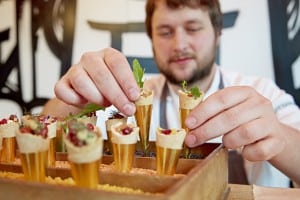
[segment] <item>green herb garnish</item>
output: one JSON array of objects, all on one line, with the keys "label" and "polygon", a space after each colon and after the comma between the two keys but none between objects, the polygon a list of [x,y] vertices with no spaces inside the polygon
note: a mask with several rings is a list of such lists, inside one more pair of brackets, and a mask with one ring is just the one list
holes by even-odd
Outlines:
[{"label": "green herb garnish", "polygon": [[193,97],[198,98],[200,97],[202,93],[200,92],[198,87],[196,86],[193,87],[189,89],[187,87],[187,81],[183,81],[182,84],[182,88],[184,92],[192,95]]},{"label": "green herb garnish", "polygon": [[133,72],[135,79],[137,83],[140,88],[143,88],[144,83],[143,78],[145,70],[145,69],[142,68],[138,60],[136,59],[134,59],[132,63]]},{"label": "green herb garnish", "polygon": [[94,112],[98,110],[102,110],[105,108],[98,105],[91,103],[92,104],[87,104],[80,112],[75,115],[74,115],[71,113],[70,112],[69,116],[65,119],[68,120],[75,118],[79,118],[88,114],[92,112]]}]

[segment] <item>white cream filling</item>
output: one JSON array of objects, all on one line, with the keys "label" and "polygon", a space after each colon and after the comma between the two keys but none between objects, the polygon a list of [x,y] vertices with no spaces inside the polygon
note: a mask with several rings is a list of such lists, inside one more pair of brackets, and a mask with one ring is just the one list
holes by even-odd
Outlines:
[{"label": "white cream filling", "polygon": [[197,98],[192,96],[188,96],[186,93],[181,90],[178,91],[179,98],[179,102],[180,108],[185,109],[192,109],[196,107],[202,100],[203,99],[203,95]]},{"label": "white cream filling", "polygon": [[124,135],[120,132],[121,126],[122,128],[124,124],[120,122],[116,124],[114,124],[111,128],[112,137],[111,139],[112,143],[119,144],[133,144],[137,143],[138,138],[139,128],[131,124],[127,124],[127,126],[131,127],[133,130],[130,134],[126,135]]},{"label": "white cream filling", "polygon": [[48,150],[49,146],[49,138],[43,138],[43,137],[38,135],[34,135],[30,133],[23,133],[17,132],[16,137],[17,142],[19,149],[21,153],[30,153],[43,152]]},{"label": "white cream filling", "polygon": [[96,141],[92,144],[80,147],[78,147],[74,145],[69,140],[65,138],[65,142],[67,150],[68,158],[69,161],[76,163],[88,163],[96,161],[101,159],[103,150],[103,141],[102,137],[98,137]]},{"label": "white cream filling", "polygon": [[184,129],[180,129],[174,133],[167,135],[163,133],[162,133],[160,128],[158,128],[156,132],[156,145],[160,146],[161,147],[173,149],[182,149],[186,134],[186,132]]},{"label": "white cream filling", "polygon": [[3,138],[8,138],[15,137],[17,132],[19,128],[19,123],[9,120],[8,119],[8,123],[3,125],[0,125],[0,134],[1,134]]},{"label": "white cream filling", "polygon": [[[151,89],[151,91],[142,90],[141,93],[141,95],[138,100],[134,103],[138,106],[149,105],[153,104],[153,99],[154,93]],[[148,94],[146,95],[142,95],[144,93]]]}]

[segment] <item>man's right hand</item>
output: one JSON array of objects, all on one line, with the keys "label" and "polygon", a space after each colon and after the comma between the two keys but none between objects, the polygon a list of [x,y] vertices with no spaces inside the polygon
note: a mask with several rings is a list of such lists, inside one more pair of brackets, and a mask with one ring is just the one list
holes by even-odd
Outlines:
[{"label": "man's right hand", "polygon": [[120,52],[112,48],[107,48],[100,51],[85,53],[83,55],[78,63],[70,67],[66,74],[55,84],[55,93],[58,98],[66,103],[79,107],[83,107],[86,103],[94,103],[98,105],[105,106],[113,105],[121,112],[127,115],[134,115],[136,107],[135,109],[134,101],[138,99],[140,94],[138,85],[135,80],[129,64],[125,56]]}]

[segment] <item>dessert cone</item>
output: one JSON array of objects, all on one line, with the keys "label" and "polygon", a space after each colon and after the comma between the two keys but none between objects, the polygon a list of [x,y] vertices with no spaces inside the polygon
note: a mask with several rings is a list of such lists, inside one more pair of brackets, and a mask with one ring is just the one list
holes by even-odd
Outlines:
[{"label": "dessert cone", "polygon": [[[185,124],[185,120],[191,111],[193,109],[202,101],[203,97],[203,95],[202,95],[199,97],[195,97],[181,90],[178,91],[179,97],[179,108],[180,118],[181,128],[185,129],[188,135],[189,131],[189,129],[187,128]],[[189,158],[190,156],[190,150],[185,144],[184,147],[184,154],[185,158]]]},{"label": "dessert cone", "polygon": [[140,143],[144,152],[144,155],[148,156],[149,150],[149,134],[151,119],[152,113],[152,109],[154,92],[150,91],[142,90],[141,93],[140,98],[135,102],[136,106],[136,110],[135,117],[137,125],[140,129],[139,134]]},{"label": "dessert cone", "polygon": [[3,139],[2,140],[2,152],[0,158],[0,162],[9,163],[11,163],[15,161],[16,149],[16,133],[19,127],[19,123],[17,122],[9,121],[7,124],[3,125],[0,126],[0,134]]},{"label": "dessert cone", "polygon": [[114,164],[116,169],[118,172],[127,173],[131,171],[133,163],[135,152],[135,146],[137,142],[138,138],[138,134],[139,128],[135,127],[131,124],[125,124],[120,122],[112,126],[111,129],[112,136],[111,138],[113,149]]},{"label": "dessert cone", "polygon": [[34,118],[38,120],[39,122],[40,123],[47,127],[48,133],[47,131],[47,136],[49,139],[48,157],[47,155],[48,162],[47,160],[48,166],[54,167],[55,165],[55,154],[56,156],[55,144],[56,132],[57,118],[49,116],[50,115],[26,115],[22,116],[22,121],[24,125],[30,125],[31,122],[32,124],[32,119]]},{"label": "dessert cone", "polygon": [[156,157],[157,173],[160,175],[173,175],[176,171],[178,161],[181,153],[184,140],[186,135],[186,131],[183,129],[176,130],[174,129],[164,129],[158,128],[156,132]]},{"label": "dessert cone", "polygon": [[113,150],[111,140],[112,135],[111,131],[111,127],[116,124],[120,123],[125,124],[127,123],[127,118],[125,117],[121,118],[114,118],[106,120],[105,123],[107,134],[108,148],[108,152],[111,154],[113,154]]},{"label": "dessert cone", "polygon": [[[66,145],[68,156],[68,160],[70,164],[71,169],[71,173],[75,181],[77,186],[86,188],[95,189],[98,187],[99,181],[99,167],[102,155],[103,147],[103,140],[100,132],[98,128],[94,127],[94,130],[89,132],[90,135],[93,131],[93,139],[92,141],[80,146],[76,145],[72,141],[72,137],[75,137],[70,135],[70,127],[68,132],[65,136],[64,141]],[[76,137],[78,137],[78,134],[87,133],[86,130],[78,130]],[[76,130],[71,130],[74,131]]]},{"label": "dessert cone", "polygon": [[16,138],[20,153],[20,157],[23,171],[25,179],[31,181],[43,182],[45,181],[46,173],[47,162],[49,143],[49,138],[43,138],[42,136],[38,135],[34,135],[31,133],[20,133],[19,131],[16,135]]}]

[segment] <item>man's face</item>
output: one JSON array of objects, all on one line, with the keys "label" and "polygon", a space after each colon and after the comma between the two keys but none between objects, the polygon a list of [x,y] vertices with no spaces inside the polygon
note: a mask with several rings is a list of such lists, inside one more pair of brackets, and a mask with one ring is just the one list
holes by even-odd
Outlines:
[{"label": "man's face", "polygon": [[214,63],[219,37],[216,37],[214,30],[209,17],[208,11],[204,8],[192,9],[187,7],[183,7],[179,9],[173,10],[169,8],[163,3],[158,3],[152,19],[152,41],[154,56],[159,69],[172,83],[179,84],[184,80],[185,80],[191,83],[204,78],[209,74]]}]

